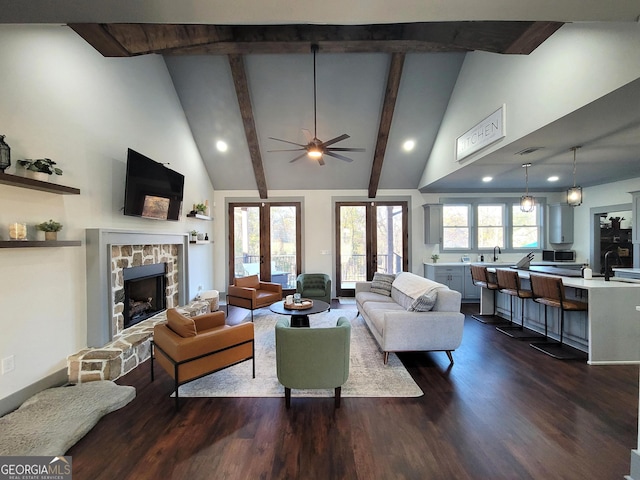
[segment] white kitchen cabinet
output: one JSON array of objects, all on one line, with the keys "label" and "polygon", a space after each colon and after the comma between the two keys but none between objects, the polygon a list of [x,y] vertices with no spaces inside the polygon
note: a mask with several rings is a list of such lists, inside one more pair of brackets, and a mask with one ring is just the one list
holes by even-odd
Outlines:
[{"label": "white kitchen cabinet", "polygon": [[442,204],[423,204],[424,216],[424,244],[442,244]]},{"label": "white kitchen cabinet", "polygon": [[464,291],[462,292],[464,300],[479,300],[481,295],[481,287],[475,285],[472,280],[470,269],[470,265],[466,265],[462,267],[463,271],[463,283]]},{"label": "white kitchen cabinet", "polygon": [[568,204],[551,204],[548,206],[549,218],[548,224],[549,232],[549,243],[562,244],[573,243],[574,233],[574,211],[572,206]]}]

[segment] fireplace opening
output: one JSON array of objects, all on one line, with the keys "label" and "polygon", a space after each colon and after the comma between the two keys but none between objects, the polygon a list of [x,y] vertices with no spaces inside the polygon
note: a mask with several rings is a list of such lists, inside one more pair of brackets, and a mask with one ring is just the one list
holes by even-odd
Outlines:
[{"label": "fireplace opening", "polygon": [[149,265],[127,268],[123,269],[124,291],[124,328],[127,328],[140,322],[166,309],[166,293],[165,289],[166,279],[166,263],[158,263]]}]

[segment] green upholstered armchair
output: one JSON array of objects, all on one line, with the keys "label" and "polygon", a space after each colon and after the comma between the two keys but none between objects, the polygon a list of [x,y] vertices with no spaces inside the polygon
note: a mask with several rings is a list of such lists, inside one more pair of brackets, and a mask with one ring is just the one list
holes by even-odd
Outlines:
[{"label": "green upholstered armchair", "polygon": [[339,317],[336,327],[325,328],[289,327],[289,319],[282,318],[277,323],[275,329],[277,372],[278,379],[285,388],[285,395],[286,407],[290,408],[291,396],[291,389],[335,389],[335,408],[340,408],[341,387],[349,377],[350,349],[350,337],[351,325],[348,319],[344,317]]},{"label": "green upholstered armchair", "polygon": [[317,273],[305,273],[298,275],[296,283],[296,292],[301,294],[302,298],[316,299],[321,300],[331,305],[331,279],[327,274]]}]

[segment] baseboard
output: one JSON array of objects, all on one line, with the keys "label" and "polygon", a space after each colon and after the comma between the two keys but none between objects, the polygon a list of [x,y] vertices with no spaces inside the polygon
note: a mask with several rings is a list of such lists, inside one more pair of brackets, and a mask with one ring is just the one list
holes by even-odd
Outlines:
[{"label": "baseboard", "polygon": [[626,477],[629,480],[640,480],[640,450],[631,450],[631,460],[630,475]]},{"label": "baseboard", "polygon": [[0,416],[4,415],[16,409],[23,403],[34,395],[48,388],[60,386],[66,384],[68,381],[68,373],[66,368],[64,368],[2,399],[0,399]]}]

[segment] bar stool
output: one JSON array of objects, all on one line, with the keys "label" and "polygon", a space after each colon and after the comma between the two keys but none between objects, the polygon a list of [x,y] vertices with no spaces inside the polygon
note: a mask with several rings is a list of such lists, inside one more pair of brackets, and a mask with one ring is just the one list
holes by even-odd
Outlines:
[{"label": "bar stool", "polygon": [[470,269],[473,285],[491,290],[493,293],[493,314],[475,314],[471,316],[482,323],[489,324],[494,324],[503,323],[507,320],[497,315],[496,314],[496,293],[499,289],[497,282],[496,284],[495,276],[488,272],[487,267],[478,265],[470,265]]},{"label": "bar stool", "polygon": [[[500,326],[496,327],[497,330],[513,338],[527,340],[543,338],[542,335],[530,329],[524,327],[525,307],[525,300],[534,298],[531,290],[522,289],[519,275],[516,271],[508,269],[497,269],[496,274],[497,282],[500,292],[510,296],[510,320],[513,325]],[[521,325],[514,324],[513,319],[513,298],[521,298]]]},{"label": "bar stool", "polygon": [[[534,301],[540,304],[544,305],[545,315],[545,332],[546,342],[538,342],[529,344],[534,348],[541,351],[546,354],[558,359],[566,360],[573,359],[586,359],[586,354],[577,349],[567,345],[563,344],[564,316],[564,311],[588,311],[588,303],[572,299],[566,299],[564,285],[561,278],[536,275],[531,274],[530,277],[532,292]],[[559,341],[550,340],[548,336],[547,309],[548,306],[560,309],[560,322]]]}]

